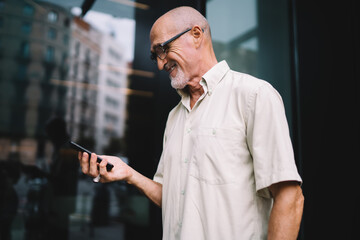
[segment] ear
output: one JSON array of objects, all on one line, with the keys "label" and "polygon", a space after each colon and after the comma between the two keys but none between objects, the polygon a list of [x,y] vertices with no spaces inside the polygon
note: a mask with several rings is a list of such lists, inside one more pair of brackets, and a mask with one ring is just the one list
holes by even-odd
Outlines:
[{"label": "ear", "polygon": [[196,25],[191,29],[191,33],[193,37],[193,42],[196,48],[199,48],[200,47],[204,37],[204,35],[203,31],[201,27],[197,25]]}]

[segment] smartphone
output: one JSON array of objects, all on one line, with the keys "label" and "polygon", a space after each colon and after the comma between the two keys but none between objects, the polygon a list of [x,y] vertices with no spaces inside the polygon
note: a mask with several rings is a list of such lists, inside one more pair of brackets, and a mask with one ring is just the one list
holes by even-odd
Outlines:
[{"label": "smartphone", "polygon": [[[91,155],[92,152],[91,152],[78,144],[74,142],[70,141],[70,146],[74,149],[78,151],[85,152],[90,155]],[[111,170],[114,166],[113,164],[109,163],[107,163],[106,169],[108,170],[106,171],[111,171]],[[97,157],[97,162],[99,163],[103,160],[99,157]]]}]

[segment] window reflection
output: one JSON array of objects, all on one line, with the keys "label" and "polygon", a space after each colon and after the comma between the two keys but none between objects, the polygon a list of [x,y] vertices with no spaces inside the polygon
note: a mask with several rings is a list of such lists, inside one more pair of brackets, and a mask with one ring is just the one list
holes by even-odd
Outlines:
[{"label": "window reflection", "polygon": [[23,22],[21,28],[22,33],[27,34],[29,34],[31,31],[31,23],[27,22]]},{"label": "window reflection", "polygon": [[56,22],[58,19],[58,13],[54,11],[51,10],[48,14],[48,18],[47,16],[49,22]]},{"label": "window reflection", "polygon": [[26,3],[23,8],[23,14],[26,16],[32,16],[34,13],[34,7],[31,5]]},{"label": "window reflection", "polygon": [[[256,10],[257,6],[257,1],[253,0],[245,0],[241,1],[233,0],[226,0],[226,2],[218,0],[213,0],[207,2],[207,14],[208,20],[212,29],[212,35],[215,54],[219,60],[226,59],[230,67],[235,70],[257,76],[258,39],[257,32],[257,14]],[[219,13],[222,17],[219,18]]]},{"label": "window reflection", "polygon": [[[7,239],[11,234],[13,239],[96,239],[96,232],[104,235],[110,228],[114,234],[111,238],[122,239],[125,233],[125,223],[148,215],[148,202],[141,197],[132,196],[124,183],[94,185],[90,178],[83,176],[79,169],[76,153],[63,143],[70,138],[93,151],[121,156],[126,163],[125,142],[127,96],[131,94],[141,96],[149,93],[128,90],[128,73],[153,74],[146,71],[130,70],[133,47],[120,42],[117,37],[118,25],[113,21],[110,30],[104,31],[90,22],[73,15],[70,8],[59,6],[56,2],[17,0],[6,1],[0,0],[0,193],[0,239]],[[134,35],[134,20],[125,20],[132,33]],[[121,38],[128,38],[133,42],[134,36],[127,34]]]}]

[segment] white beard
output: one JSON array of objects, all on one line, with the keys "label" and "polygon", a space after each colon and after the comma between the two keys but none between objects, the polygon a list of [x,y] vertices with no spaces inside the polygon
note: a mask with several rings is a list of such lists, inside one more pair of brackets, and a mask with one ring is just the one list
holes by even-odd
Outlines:
[{"label": "white beard", "polygon": [[185,88],[186,85],[189,80],[187,78],[186,80],[185,74],[179,66],[176,66],[177,70],[176,76],[175,77],[169,76],[171,80],[171,86],[176,89],[181,89]]}]

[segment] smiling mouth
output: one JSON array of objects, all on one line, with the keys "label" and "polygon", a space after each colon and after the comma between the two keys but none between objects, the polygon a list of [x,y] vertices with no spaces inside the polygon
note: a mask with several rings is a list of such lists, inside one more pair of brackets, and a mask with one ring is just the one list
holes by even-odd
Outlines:
[{"label": "smiling mouth", "polygon": [[170,73],[175,69],[176,65],[175,63],[170,69],[169,72]]},{"label": "smiling mouth", "polygon": [[166,66],[165,69],[169,74],[174,70],[177,65],[175,64],[177,63],[173,63],[173,64]]}]

